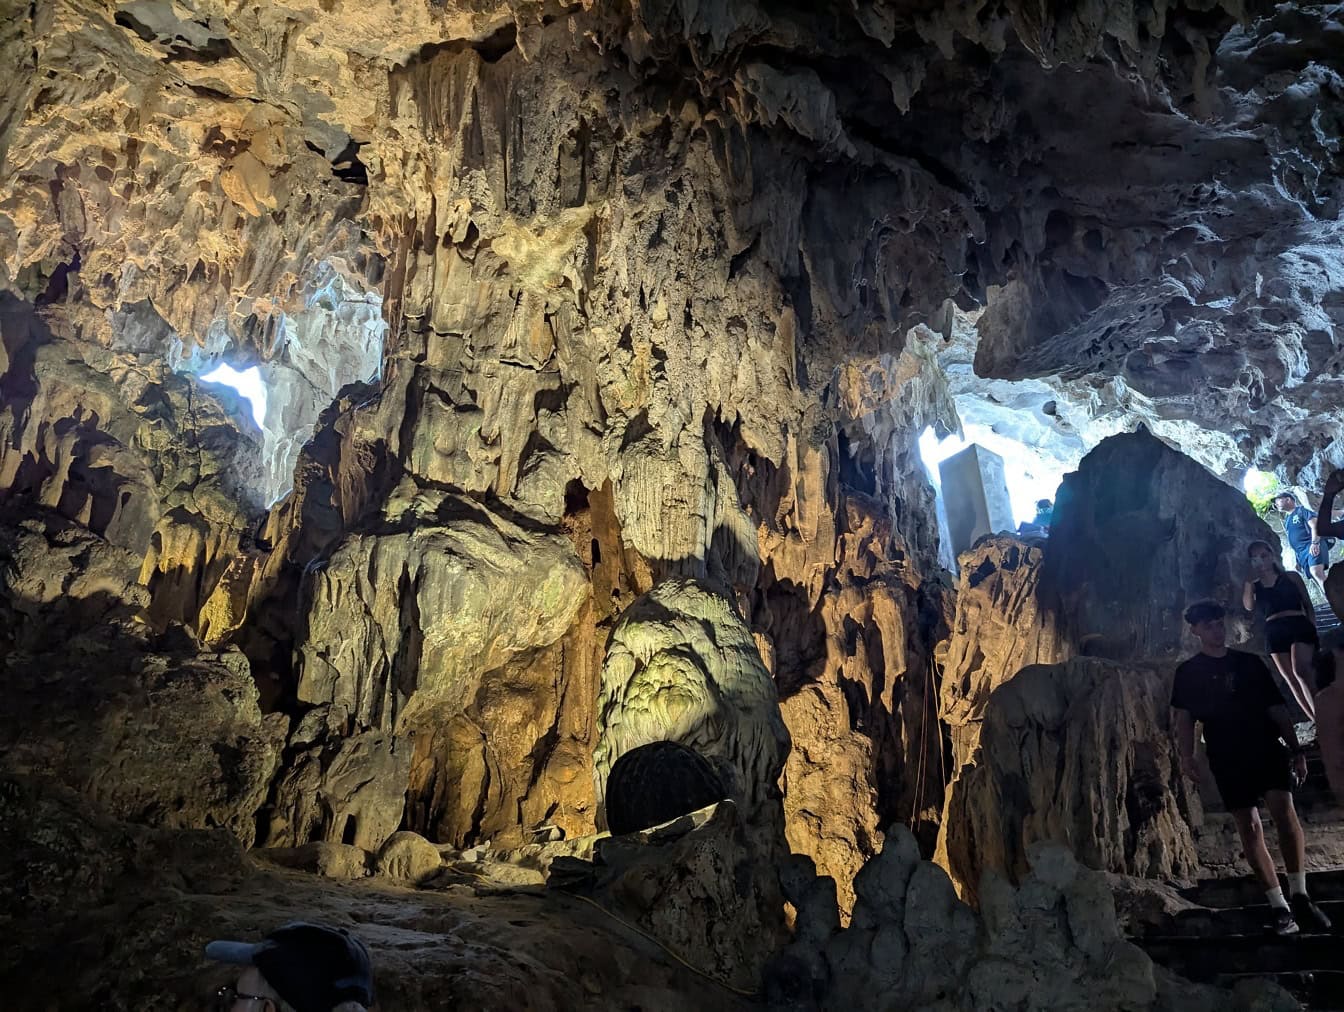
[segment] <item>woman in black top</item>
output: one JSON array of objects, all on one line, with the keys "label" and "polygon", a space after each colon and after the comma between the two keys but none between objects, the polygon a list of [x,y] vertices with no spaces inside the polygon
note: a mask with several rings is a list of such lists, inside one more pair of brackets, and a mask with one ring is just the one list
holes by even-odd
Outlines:
[{"label": "woman in black top", "polygon": [[1311,720],[1315,720],[1312,662],[1315,649],[1319,641],[1314,622],[1314,610],[1304,581],[1298,573],[1286,573],[1281,567],[1271,546],[1264,541],[1253,541],[1249,547],[1248,554],[1254,579],[1244,582],[1243,603],[1248,612],[1259,607],[1264,613],[1268,651],[1298,704]]}]

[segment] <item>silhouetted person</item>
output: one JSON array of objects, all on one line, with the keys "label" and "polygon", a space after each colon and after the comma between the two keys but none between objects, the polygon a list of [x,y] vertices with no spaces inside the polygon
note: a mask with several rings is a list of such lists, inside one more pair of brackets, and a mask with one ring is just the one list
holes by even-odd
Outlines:
[{"label": "silhouetted person", "polygon": [[1316,580],[1324,591],[1325,570],[1327,562],[1328,548],[1316,533],[1313,521],[1318,515],[1299,503],[1294,493],[1285,489],[1275,496],[1275,505],[1284,515],[1283,520],[1285,532],[1288,542],[1295,555],[1299,572]]},{"label": "silhouetted person", "polygon": [[1293,697],[1309,719],[1315,721],[1312,657],[1319,640],[1314,618],[1314,609],[1304,580],[1298,573],[1285,573],[1279,563],[1276,551],[1266,541],[1252,541],[1248,550],[1252,578],[1245,581],[1243,589],[1243,604],[1247,611],[1259,609],[1264,613],[1267,648]]},{"label": "silhouetted person", "polygon": [[1042,499],[1037,501],[1036,506],[1036,512],[1033,522],[1034,524],[1048,529],[1052,521],[1054,507],[1052,501],[1048,499]]},{"label": "silhouetted person", "polygon": [[205,948],[207,958],[244,967],[235,985],[221,988],[217,995],[217,1009],[233,1012],[365,1012],[374,1000],[371,961],[364,943],[344,929],[294,921],[274,931],[260,942],[213,941]]},{"label": "silhouetted person", "polygon": [[[1344,489],[1344,469],[1337,469],[1328,477],[1324,486],[1320,510],[1315,522],[1315,534],[1321,539],[1334,538],[1344,540],[1344,520],[1333,520],[1336,498]],[[1338,564],[1330,568],[1323,585],[1327,600],[1337,617],[1344,623],[1344,564]]]},{"label": "silhouetted person", "polygon": [[1048,537],[1053,511],[1053,503],[1048,499],[1041,499],[1036,502],[1036,512],[1032,521],[1019,524],[1018,535],[1025,537]]},{"label": "silhouetted person", "polygon": [[[1227,648],[1223,608],[1215,602],[1200,602],[1188,608],[1184,616],[1202,649],[1176,669],[1171,704],[1175,708],[1180,760],[1186,775],[1197,780],[1195,723],[1202,725],[1209,767],[1225,806],[1235,819],[1246,859],[1262,887],[1274,913],[1273,930],[1282,936],[1298,933],[1300,924],[1323,930],[1331,926],[1328,918],[1308,899],[1304,871],[1305,841],[1290,794],[1295,781],[1305,780],[1307,766],[1286,706],[1264,661],[1252,654]],[[1264,799],[1278,832],[1292,900],[1285,900],[1265,841],[1257,804]]]},{"label": "silhouetted person", "polygon": [[1337,801],[1344,802],[1344,629],[1336,629],[1326,635],[1315,658],[1315,674],[1318,706],[1317,739],[1328,781]]}]

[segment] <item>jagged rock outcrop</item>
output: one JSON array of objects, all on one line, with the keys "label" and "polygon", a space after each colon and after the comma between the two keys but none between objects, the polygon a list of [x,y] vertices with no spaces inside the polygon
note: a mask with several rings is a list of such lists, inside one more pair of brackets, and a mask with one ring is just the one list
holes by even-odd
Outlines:
[{"label": "jagged rock outcrop", "polygon": [[1043,546],[1014,538],[996,537],[982,540],[960,558],[961,573],[956,592],[956,609],[949,638],[939,645],[939,660],[942,667],[939,715],[950,733],[954,770],[972,761],[980,740],[980,729],[993,693],[1028,665],[1056,663],[1067,659],[1071,652],[1058,629],[1063,617],[1039,592]]},{"label": "jagged rock outcrop", "polygon": [[[599,664],[607,636],[635,598],[668,579],[711,580],[741,611],[797,743],[784,770],[789,840],[845,883],[891,823],[916,824],[927,850],[943,810],[937,674],[930,653],[951,608],[936,571],[936,522],[913,446],[924,426],[957,427],[932,346],[904,340],[911,325],[947,334],[957,313],[976,314],[974,361],[983,377],[1043,377],[1115,419],[1148,416],[1216,429],[1224,466],[1272,462],[1311,485],[1339,451],[1340,195],[1340,15],[1332,5],[1074,8],[852,5],[840,13],[740,0],[722,4],[432,3],[221,5],[102,0],[0,1],[0,54],[12,77],[0,104],[0,507],[45,505],[125,552],[137,574],[115,590],[190,655],[243,650],[264,711],[296,724],[260,823],[276,844],[355,839],[370,850],[403,823],[444,843],[519,842],[543,826],[592,831]],[[198,373],[216,360],[259,366],[278,391],[258,432],[236,398],[208,393]],[[410,574],[489,555],[457,571],[482,635],[450,644],[453,599],[410,593]],[[1110,650],[1098,589],[1078,591],[1062,633],[1071,651]],[[1141,649],[1172,643],[1165,620],[1129,617]],[[1093,517],[1078,549],[1106,559],[1105,518]],[[471,528],[488,546],[419,551]],[[291,495],[263,515],[299,446]],[[29,620],[59,603],[39,594]],[[95,604],[68,613],[97,622]]]},{"label": "jagged rock outcrop", "polygon": [[304,589],[305,628],[299,637],[297,696],[305,704],[332,703],[345,707],[360,726],[403,732],[424,712],[439,705],[458,713],[475,694],[481,674],[501,668],[520,653],[555,642],[571,626],[589,591],[584,571],[568,540],[521,518],[511,520],[501,511],[462,497],[402,486],[387,501],[380,516],[352,532],[311,571]]},{"label": "jagged rock outcrop", "polygon": [[1017,881],[1027,874],[1029,849],[1036,840],[1063,843],[1088,867],[1124,874],[1164,878],[1193,876],[1200,865],[1190,830],[1200,811],[1198,798],[1180,772],[1169,714],[1171,672],[1160,668],[1079,658],[1057,665],[1031,665],[1013,674],[988,700],[974,758],[961,768],[951,789],[939,842],[938,858],[966,898],[980,898],[981,877],[988,869]]},{"label": "jagged rock outcrop", "polygon": [[1143,431],[1106,438],[1085,458],[1059,491],[1048,541],[1041,547],[1006,538],[986,540],[964,556],[953,634],[943,649],[942,712],[950,727],[955,764],[937,850],[962,894],[973,898],[987,867],[1016,878],[1026,872],[1026,848],[1035,840],[1067,841],[1081,860],[1101,870],[1148,876],[1190,875],[1198,867],[1189,829],[1201,819],[1198,801],[1176,769],[1169,717],[1170,679],[1176,660],[1196,650],[1182,617],[1186,605],[1211,596],[1228,606],[1230,641],[1246,641],[1255,629],[1238,605],[1247,544],[1271,535],[1240,492],[1222,483],[1200,465]]},{"label": "jagged rock outcrop", "polygon": [[411,743],[388,732],[361,729],[350,713],[339,704],[313,707],[301,719],[287,741],[287,761],[276,781],[274,801],[268,808],[264,845],[276,847],[299,846],[314,842],[351,844],[375,852],[402,824],[411,759]]},{"label": "jagged rock outcrop", "polygon": [[696,968],[747,993],[757,992],[766,961],[787,936],[775,867],[765,861],[739,811],[729,800],[646,830],[622,836],[599,839],[594,846],[592,867],[578,878],[582,864],[570,861],[568,886],[636,924]]},{"label": "jagged rock outcrop", "polygon": [[167,828],[226,827],[245,845],[252,845],[257,817],[279,765],[289,720],[282,714],[263,715],[247,661],[237,650],[206,654],[184,636],[156,637],[141,617],[150,595],[135,579],[138,557],[52,511],[35,511],[16,526],[0,525],[0,670],[5,678],[7,718],[0,729],[0,756],[7,771],[48,776],[88,797],[113,815]]},{"label": "jagged rock outcrop", "polygon": [[1120,935],[1112,894],[1103,876],[1080,865],[1064,847],[1035,844],[1029,853],[1030,871],[1016,890],[993,872],[987,876],[978,914],[957,899],[952,885],[941,868],[920,860],[916,842],[905,826],[890,827],[881,853],[869,860],[855,880],[857,900],[849,927],[839,931],[833,887],[802,869],[791,880],[790,899],[799,909],[796,937],[767,970],[766,993],[774,1009],[846,1008],[872,1010],[902,1007],[976,1011],[1006,1003],[1029,1010],[1107,1008],[1146,1009],[1294,1009],[1297,1003],[1278,988],[1259,993],[1254,986],[1233,994],[1179,980],[1154,965],[1145,953]]},{"label": "jagged rock outcrop", "polygon": [[1253,632],[1251,621],[1239,607],[1249,543],[1257,539],[1273,543],[1274,536],[1243,495],[1217,479],[1199,464],[1142,430],[1106,439],[1088,454],[1060,488],[1040,577],[1039,592],[1043,606],[1061,616],[1060,630],[1072,652],[1124,660],[1134,659],[1171,661],[1193,649],[1182,614],[1186,606],[1200,599],[1216,599],[1229,610],[1229,643],[1248,642]]}]

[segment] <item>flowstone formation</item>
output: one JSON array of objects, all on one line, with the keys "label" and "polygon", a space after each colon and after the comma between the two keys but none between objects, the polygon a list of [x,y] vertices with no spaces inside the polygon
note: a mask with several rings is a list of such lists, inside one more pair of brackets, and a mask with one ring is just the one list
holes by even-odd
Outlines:
[{"label": "flowstone formation", "polygon": [[660,741],[676,742],[710,761],[727,791],[751,816],[771,821],[761,810],[780,804],[776,784],[790,748],[789,734],[781,718],[775,685],[765,668],[750,632],[726,599],[694,581],[666,581],[630,605],[613,628],[603,668],[597,707],[598,734],[593,761],[597,795],[606,796],[608,776],[621,757],[637,748]]}]

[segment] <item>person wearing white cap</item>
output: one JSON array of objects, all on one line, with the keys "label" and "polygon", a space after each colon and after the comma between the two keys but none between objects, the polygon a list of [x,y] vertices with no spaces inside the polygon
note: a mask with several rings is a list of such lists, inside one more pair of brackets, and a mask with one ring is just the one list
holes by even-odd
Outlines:
[{"label": "person wearing white cap", "polygon": [[214,941],[206,946],[205,955],[212,960],[244,967],[235,984],[221,988],[217,994],[217,1009],[221,1012],[367,1012],[374,1001],[371,961],[365,944],[345,929],[294,921],[274,931],[260,942]]}]

